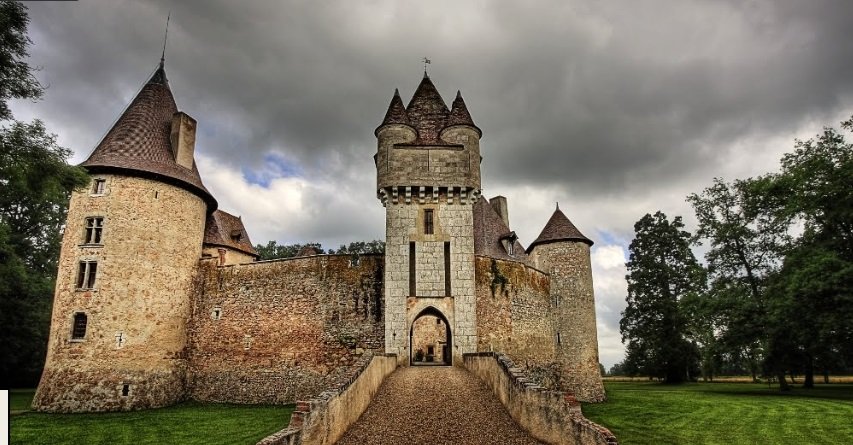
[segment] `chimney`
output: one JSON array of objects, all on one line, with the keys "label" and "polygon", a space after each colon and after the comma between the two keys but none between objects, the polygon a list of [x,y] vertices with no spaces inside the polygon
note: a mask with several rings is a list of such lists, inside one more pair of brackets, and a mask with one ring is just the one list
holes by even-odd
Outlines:
[{"label": "chimney", "polygon": [[173,115],[171,126],[170,140],[173,152],[175,156],[175,160],[179,165],[188,169],[192,169],[194,158],[194,149],[196,129],[196,120],[183,112],[178,112]]},{"label": "chimney", "polygon": [[507,199],[502,196],[495,196],[489,200],[489,202],[493,208],[500,216],[507,228],[510,228],[509,224],[508,215],[508,210]]}]

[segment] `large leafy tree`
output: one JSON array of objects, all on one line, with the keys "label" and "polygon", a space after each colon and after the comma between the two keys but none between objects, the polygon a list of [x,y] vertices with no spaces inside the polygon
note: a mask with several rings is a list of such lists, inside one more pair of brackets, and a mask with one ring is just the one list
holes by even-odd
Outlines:
[{"label": "large leafy tree", "polygon": [[720,334],[716,345],[731,356],[747,358],[753,378],[757,377],[759,366],[767,351],[768,304],[766,294],[769,277],[778,271],[785,249],[790,245],[789,221],[778,217],[768,210],[774,204],[763,190],[761,179],[738,180],[731,183],[715,178],[713,185],[699,193],[687,196],[694,209],[699,223],[695,242],[707,241],[709,247],[706,256],[710,280],[710,288],[704,305],[705,311],[713,314],[714,330]]},{"label": "large leafy tree", "polygon": [[[765,196],[773,197],[773,213],[779,220],[791,220],[801,223],[803,230],[784,259],[781,271],[772,278],[770,286],[771,305],[768,333],[772,350],[768,362],[769,367],[801,368],[805,375],[805,386],[813,387],[815,366],[821,367],[827,376],[829,368],[848,366],[853,362],[853,292],[853,144],[846,141],[843,134],[832,128],[826,128],[823,133],[808,141],[797,141],[794,152],[783,156],[781,173],[764,178]],[[853,130],[853,118],[842,123],[843,130]]]},{"label": "large leafy tree", "polygon": [[0,325],[4,331],[3,340],[0,344],[0,378],[8,385],[33,385],[37,380],[44,362],[50,312],[60,241],[60,231],[65,219],[70,192],[88,181],[83,169],[70,166],[65,162],[72,152],[57,145],[55,136],[48,133],[41,122],[24,123],[13,121],[7,99],[38,99],[43,91],[25,60],[29,41],[25,34],[28,21],[25,6],[16,2],[0,2],[0,130]]},{"label": "large leafy tree", "polygon": [[670,222],[664,213],[659,211],[652,215],[648,213],[635,224],[635,237],[629,247],[630,257],[627,266],[628,295],[627,304],[620,323],[623,342],[627,342],[627,353],[625,365],[628,371],[661,378],[668,383],[679,383],[694,376],[698,357],[696,347],[689,341],[688,318],[682,303],[684,299],[702,291],[704,284],[704,271],[695,258],[690,247],[691,235],[686,231],[680,217],[676,217]]}]

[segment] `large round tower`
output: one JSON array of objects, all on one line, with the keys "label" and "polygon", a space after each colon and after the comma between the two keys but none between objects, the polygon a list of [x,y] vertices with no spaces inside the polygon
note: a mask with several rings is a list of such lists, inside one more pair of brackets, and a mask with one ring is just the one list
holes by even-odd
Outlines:
[{"label": "large round tower", "polygon": [[61,250],[46,364],[32,407],[45,411],[99,411],[136,409],[169,405],[184,398],[186,325],[191,312],[190,299],[194,277],[201,254],[206,215],[215,210],[216,202],[202,183],[194,161],[195,120],[178,110],[161,64],[83,165],[93,177],[89,188],[72,193]]},{"label": "large round tower", "polygon": [[404,106],[398,90],[394,95],[382,124],[376,130],[378,148],[375,158],[377,170],[377,195],[386,209],[386,242],[384,290],[385,322],[385,350],[397,354],[403,364],[411,362],[415,321],[424,316],[435,316],[446,328],[446,344],[441,352],[445,362],[461,364],[461,354],[476,351],[477,344],[474,260],[473,206],[480,194],[480,130],[475,126],[460,93],[449,109],[426,73],[408,105]]},{"label": "large round tower", "polygon": [[590,250],[593,242],[582,234],[558,207],[555,211],[538,237],[528,248],[527,252],[536,267],[549,273],[551,296],[554,312],[555,340],[557,344],[557,360],[560,364],[563,388],[573,391],[578,400],[590,402],[604,401],[605,394],[600,374]]}]

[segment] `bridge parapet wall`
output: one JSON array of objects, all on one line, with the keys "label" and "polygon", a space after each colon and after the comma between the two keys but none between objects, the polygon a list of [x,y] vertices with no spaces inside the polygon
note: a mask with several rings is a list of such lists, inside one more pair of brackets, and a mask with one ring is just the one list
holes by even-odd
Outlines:
[{"label": "bridge parapet wall", "polygon": [[582,414],[580,404],[570,392],[548,391],[525,376],[523,372],[507,357],[501,354],[492,352],[477,352],[463,355],[464,366],[489,386],[519,425],[536,439],[552,445],[614,445],[618,443],[617,439],[609,430],[586,419]]},{"label": "bridge parapet wall", "polygon": [[361,360],[361,364],[346,384],[322,392],[316,397],[307,401],[298,401],[288,427],[261,440],[257,445],[333,445],[359,417],[366,410],[385,378],[397,368],[397,354],[377,354],[373,355],[368,353]]}]

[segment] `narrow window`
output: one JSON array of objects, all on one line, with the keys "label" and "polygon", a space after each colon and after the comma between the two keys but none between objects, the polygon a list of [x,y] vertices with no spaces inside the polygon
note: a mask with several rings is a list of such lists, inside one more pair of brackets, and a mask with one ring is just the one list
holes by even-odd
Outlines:
[{"label": "narrow window", "polygon": [[451,270],[450,247],[450,242],[444,242],[444,265],[445,287],[445,296],[451,296]]},{"label": "narrow window", "polygon": [[433,209],[424,209],[424,234],[434,234],[434,213]]},{"label": "narrow window", "polygon": [[510,241],[508,244],[507,249],[509,257],[514,255],[514,242]]},{"label": "narrow window", "polygon": [[409,292],[410,296],[416,296],[416,253],[415,242],[410,242],[409,251]]},{"label": "narrow window", "polygon": [[77,280],[77,289],[92,289],[95,287],[97,271],[97,261],[80,261]]},{"label": "narrow window", "polygon": [[557,345],[561,345],[561,335],[558,331],[556,335]]},{"label": "narrow window", "polygon": [[101,244],[102,231],[103,227],[103,217],[91,217],[86,219],[86,227],[85,238],[84,243],[89,244]]},{"label": "narrow window", "polygon": [[129,394],[129,384],[123,384],[121,393],[122,397],[127,397]]},{"label": "narrow window", "polygon": [[87,327],[87,317],[85,313],[78,312],[74,314],[72,331],[72,340],[81,340],[85,338],[86,331]]},{"label": "narrow window", "polygon": [[92,193],[98,195],[104,194],[105,190],[105,179],[95,179],[93,184],[93,188]]}]

